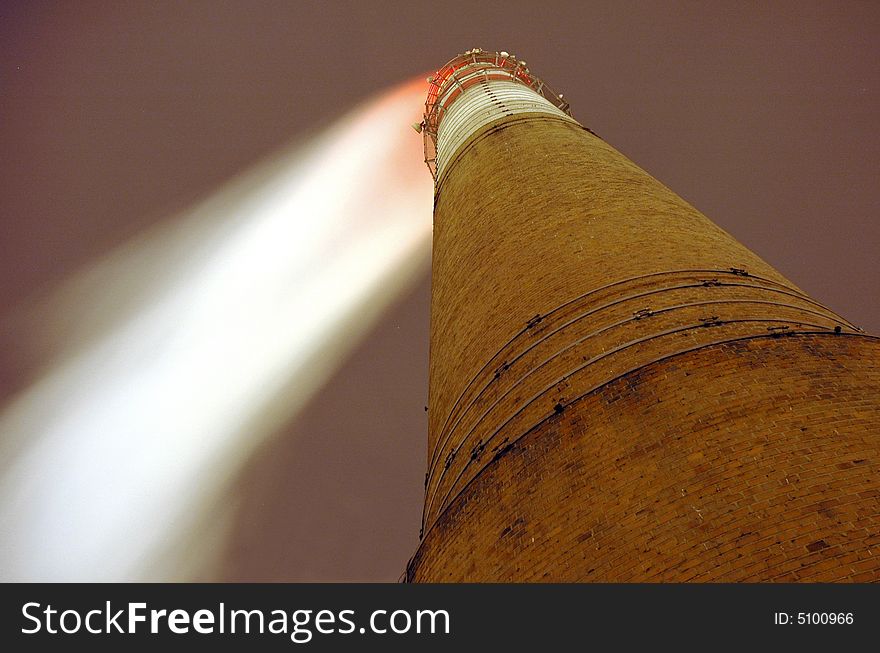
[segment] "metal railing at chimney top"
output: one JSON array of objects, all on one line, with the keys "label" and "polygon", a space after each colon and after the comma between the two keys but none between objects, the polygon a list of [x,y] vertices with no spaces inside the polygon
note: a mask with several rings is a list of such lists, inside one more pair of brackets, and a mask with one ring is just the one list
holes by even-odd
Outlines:
[{"label": "metal railing at chimney top", "polygon": [[437,144],[437,134],[439,125],[445,112],[452,103],[466,88],[482,81],[498,80],[513,81],[524,85],[531,89],[568,115],[571,115],[569,104],[563,98],[563,94],[557,94],[539,78],[530,72],[525,62],[506,52],[488,52],[477,48],[458,55],[438,70],[433,76],[428,78],[429,86],[423,121],[416,128],[423,134],[424,143],[425,163],[436,180]]}]

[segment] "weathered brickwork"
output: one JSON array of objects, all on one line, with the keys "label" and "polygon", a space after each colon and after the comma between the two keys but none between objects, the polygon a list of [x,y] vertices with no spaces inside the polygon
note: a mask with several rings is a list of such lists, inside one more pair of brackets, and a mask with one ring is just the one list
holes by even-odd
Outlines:
[{"label": "weathered brickwork", "polygon": [[428,468],[422,544],[408,567],[408,578],[418,581],[499,580],[863,580],[880,578],[880,343],[815,301],[688,204],[597,137],[577,125],[543,116],[520,116],[479,132],[461,149],[438,182],[435,200]]},{"label": "weathered brickwork", "polygon": [[880,411],[875,400],[880,394],[880,341],[862,336],[814,335],[764,336],[710,346],[661,360],[617,379],[577,399],[524,434],[504,454],[490,462],[454,499],[429,531],[409,569],[414,581],[796,581],[880,580]]}]

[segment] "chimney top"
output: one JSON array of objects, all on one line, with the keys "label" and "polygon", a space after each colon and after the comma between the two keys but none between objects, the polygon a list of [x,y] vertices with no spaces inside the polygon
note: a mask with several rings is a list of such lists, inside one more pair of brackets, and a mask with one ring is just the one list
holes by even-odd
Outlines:
[{"label": "chimney top", "polygon": [[456,56],[427,78],[429,85],[423,120],[420,125],[424,140],[425,162],[436,180],[437,140],[438,128],[444,114],[455,100],[469,87],[482,81],[500,80],[511,81],[524,85],[543,97],[565,113],[571,115],[568,104],[539,78],[531,73],[525,61],[516,59],[516,56],[505,51],[489,52],[478,48],[474,48]]}]

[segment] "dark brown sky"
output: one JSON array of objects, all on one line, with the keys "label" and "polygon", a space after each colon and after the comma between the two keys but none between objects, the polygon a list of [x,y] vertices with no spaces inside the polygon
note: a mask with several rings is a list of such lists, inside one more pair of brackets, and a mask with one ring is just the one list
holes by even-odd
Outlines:
[{"label": "dark brown sky", "polygon": [[[818,300],[874,333],[880,332],[876,285],[880,235],[877,214],[880,164],[880,4],[869,2],[700,3],[692,2],[249,2],[1,3],[0,8],[0,215],[2,219],[0,318],[14,305],[212,189],[290,141],[316,130],[368,95],[428,69],[473,46],[513,51],[570,100],[575,116],[761,255]],[[230,546],[228,577],[262,579],[395,579],[416,542],[424,451],[427,365],[427,283],[423,283],[386,320],[299,421],[278,436],[243,478],[242,536]],[[0,334],[3,388],[20,385],[28,370],[7,334]]]}]

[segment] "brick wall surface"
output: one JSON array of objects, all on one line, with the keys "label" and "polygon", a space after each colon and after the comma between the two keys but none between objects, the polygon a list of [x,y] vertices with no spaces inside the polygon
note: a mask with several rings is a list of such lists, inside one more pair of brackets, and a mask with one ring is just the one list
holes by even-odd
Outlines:
[{"label": "brick wall surface", "polygon": [[428,467],[422,544],[407,569],[410,580],[863,580],[880,578],[880,343],[814,300],[688,204],[586,129],[548,117],[524,116],[481,131],[461,150],[436,186],[434,235]]}]

